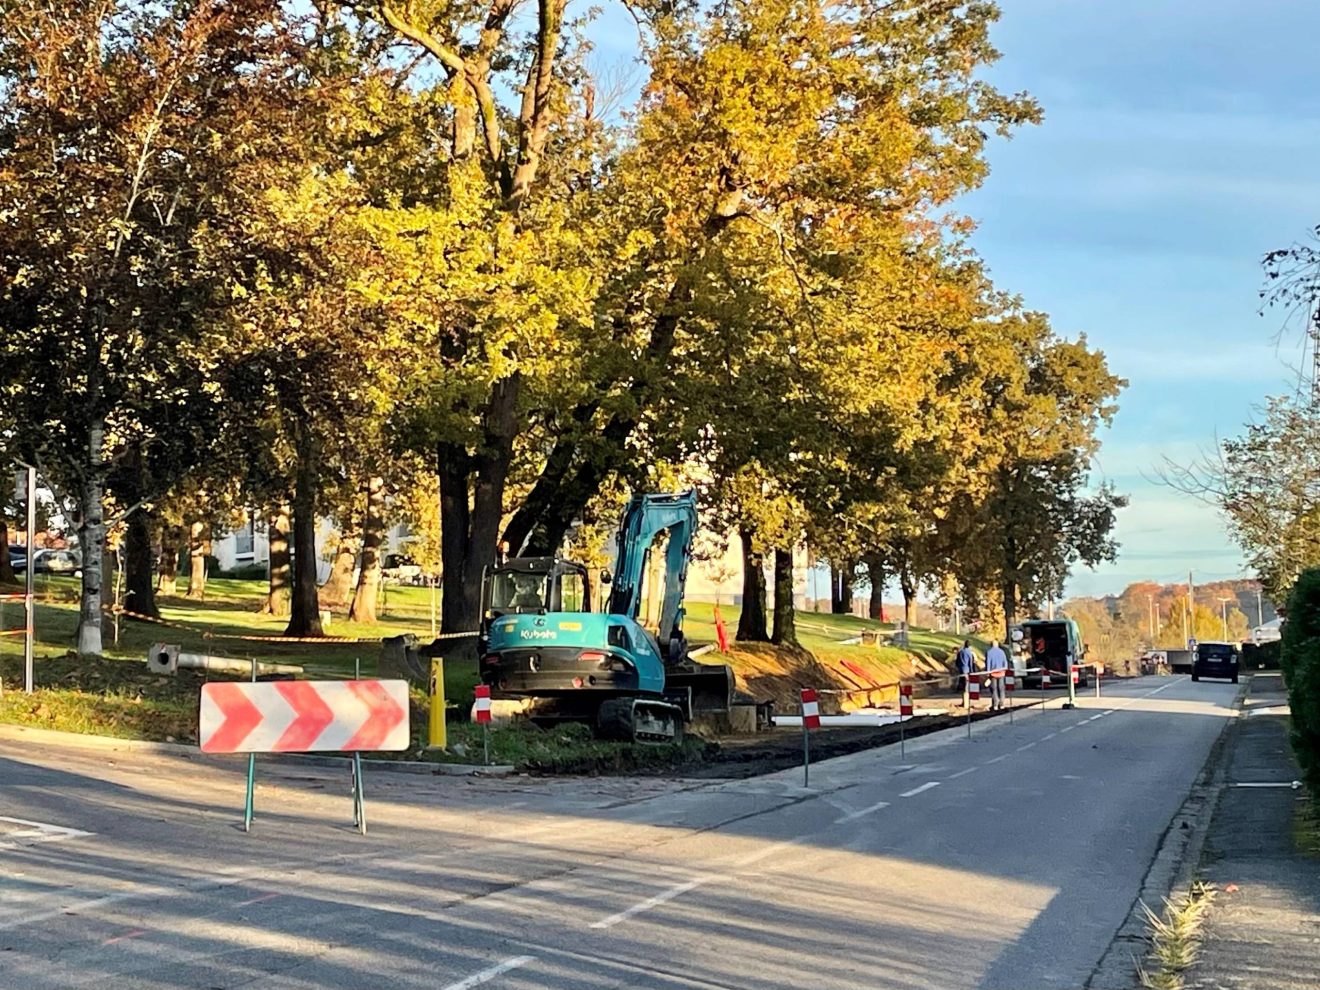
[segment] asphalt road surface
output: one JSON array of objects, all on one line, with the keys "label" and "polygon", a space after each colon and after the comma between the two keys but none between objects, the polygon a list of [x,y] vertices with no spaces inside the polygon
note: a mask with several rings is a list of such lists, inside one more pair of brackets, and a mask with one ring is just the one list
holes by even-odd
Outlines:
[{"label": "asphalt road surface", "polygon": [[96,988],[427,988],[433,990],[812,988],[1081,988],[1130,908],[1160,840],[1231,713],[1235,686],[1167,677],[1129,681],[1068,711],[1052,707],[976,724],[970,742],[959,728],[913,741],[903,763],[895,746],[813,765],[808,790],[799,770],[734,782],[597,779],[471,779],[368,773],[369,837],[352,831],[348,775],[328,768],[260,766],[255,831],[241,832],[244,759],[222,762],[0,742],[0,986],[10,990]]}]

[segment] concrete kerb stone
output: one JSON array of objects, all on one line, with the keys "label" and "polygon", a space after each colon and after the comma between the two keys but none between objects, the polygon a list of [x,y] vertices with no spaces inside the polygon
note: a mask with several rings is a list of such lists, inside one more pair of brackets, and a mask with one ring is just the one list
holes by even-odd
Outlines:
[{"label": "concrete kerb stone", "polygon": [[1143,961],[1150,945],[1142,903],[1159,914],[1166,899],[1176,892],[1189,890],[1198,871],[1202,852],[1216,806],[1223,791],[1227,770],[1226,753],[1230,730],[1238,719],[1250,680],[1239,689],[1233,703],[1234,717],[1225,720],[1203,768],[1187,797],[1166,828],[1138,894],[1124,922],[1117,930],[1108,948],[1086,983],[1086,990],[1129,990],[1136,985],[1135,966]]},{"label": "concrete kerb stone", "polygon": [[[194,745],[127,739],[36,728],[16,725],[0,724],[0,739],[102,751],[126,751],[166,755],[220,765],[233,762],[223,756],[203,755]],[[420,761],[363,759],[364,765],[369,765],[372,771],[430,775],[465,776],[507,776],[514,773],[515,767],[508,765],[445,764]],[[294,765],[344,768],[351,762],[351,757],[316,754],[273,754],[260,754],[262,762]]]}]

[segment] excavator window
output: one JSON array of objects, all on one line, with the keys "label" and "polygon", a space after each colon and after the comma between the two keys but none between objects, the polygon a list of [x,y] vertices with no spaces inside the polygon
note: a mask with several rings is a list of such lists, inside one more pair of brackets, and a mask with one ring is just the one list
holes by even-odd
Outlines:
[{"label": "excavator window", "polygon": [[585,603],[584,582],[581,574],[574,572],[563,573],[560,579],[561,602],[559,607],[559,611],[572,612],[586,611]]},{"label": "excavator window", "polygon": [[491,599],[490,608],[494,611],[534,611],[548,607],[546,597],[548,580],[546,574],[514,571],[503,571],[494,575],[491,590]]}]

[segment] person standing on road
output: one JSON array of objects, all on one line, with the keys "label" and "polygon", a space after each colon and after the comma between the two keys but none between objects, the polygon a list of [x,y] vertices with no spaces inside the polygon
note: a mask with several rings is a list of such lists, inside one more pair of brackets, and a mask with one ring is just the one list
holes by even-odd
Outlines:
[{"label": "person standing on road", "polygon": [[976,669],[976,657],[969,640],[965,640],[963,645],[956,655],[956,662],[960,677],[964,708],[969,708],[969,688],[970,678]]},{"label": "person standing on road", "polygon": [[986,670],[990,675],[991,710],[998,710],[1003,708],[1005,703],[1005,685],[1008,668],[1008,657],[996,638],[986,653]]}]

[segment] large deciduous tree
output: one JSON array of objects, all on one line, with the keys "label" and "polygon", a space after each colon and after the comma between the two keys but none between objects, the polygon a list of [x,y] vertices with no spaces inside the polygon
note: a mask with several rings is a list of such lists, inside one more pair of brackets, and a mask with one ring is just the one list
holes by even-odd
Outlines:
[{"label": "large deciduous tree", "polygon": [[279,5],[268,0],[212,0],[146,5],[119,0],[15,0],[0,12],[0,402],[12,409],[18,450],[40,463],[48,480],[76,500],[78,533],[84,559],[77,649],[81,655],[101,652],[102,561],[109,483],[130,458],[141,457],[140,487],[118,497],[121,515],[153,496],[155,483],[182,475],[204,453],[178,426],[217,415],[216,355],[226,349],[211,317],[228,300],[216,280],[217,258],[197,247],[198,231],[225,226],[231,188],[285,153],[281,136],[292,132],[287,100],[289,38]]}]

